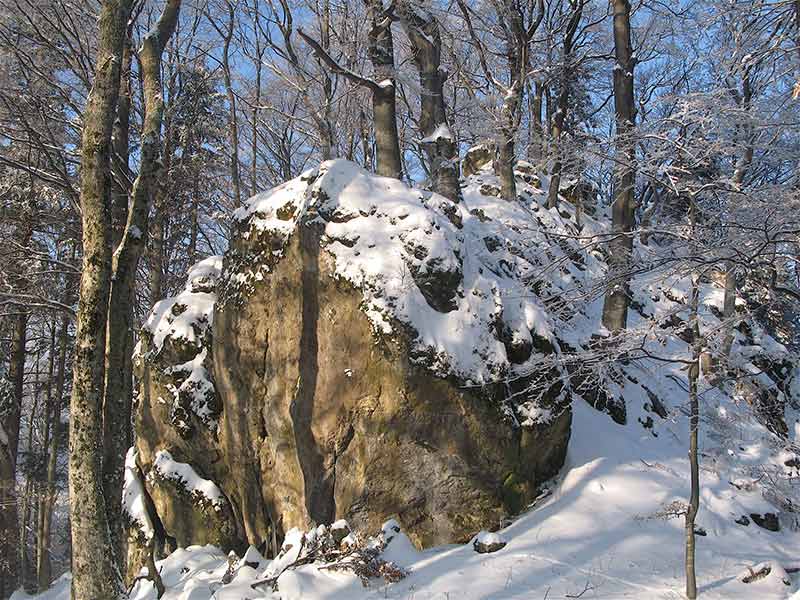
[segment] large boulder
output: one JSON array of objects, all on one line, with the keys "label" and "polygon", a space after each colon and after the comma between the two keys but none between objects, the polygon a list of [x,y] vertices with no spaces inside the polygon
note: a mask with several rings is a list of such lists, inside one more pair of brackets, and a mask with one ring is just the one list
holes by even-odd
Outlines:
[{"label": "large boulder", "polygon": [[[497,528],[504,518],[522,510],[536,497],[540,484],[557,473],[563,463],[570,430],[569,393],[552,357],[560,351],[549,316],[525,279],[531,268],[523,251],[510,243],[520,232],[502,218],[492,219],[490,200],[485,206],[455,205],[436,195],[411,189],[396,180],[376,177],[345,161],[332,161],[250,201],[235,214],[236,233],[222,266],[212,258],[192,270],[185,292],[156,306],[145,327],[136,362],[141,384],[136,413],[137,453],[145,484],[163,529],[188,541],[210,541],[202,520],[225,534],[213,542],[241,549],[281,538],[286,531],[345,518],[357,529],[378,530],[385,520],[395,516],[418,546],[470,540],[479,530]],[[215,485],[217,505],[202,504],[153,475],[165,461],[165,451],[173,462],[190,465],[197,478]],[[179,516],[170,503],[184,503],[191,517]]]}]

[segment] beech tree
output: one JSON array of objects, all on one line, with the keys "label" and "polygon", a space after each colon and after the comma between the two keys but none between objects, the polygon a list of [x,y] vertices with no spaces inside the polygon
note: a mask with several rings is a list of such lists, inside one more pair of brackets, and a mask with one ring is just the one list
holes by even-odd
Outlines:
[{"label": "beech tree", "polygon": [[607,329],[613,332],[626,328],[628,306],[627,273],[630,263],[633,241],[630,233],[634,227],[635,154],[633,137],[635,118],[634,89],[634,74],[635,60],[631,44],[631,8],[628,0],[613,0],[613,22],[615,61],[613,72],[613,81],[616,135],[614,162],[614,193],[612,207],[612,232],[609,244],[611,280],[604,301],[602,322]]},{"label": "beech tree", "polygon": [[[70,410],[70,506],[73,548],[73,598],[123,598],[126,594],[122,583],[118,554],[114,547],[106,504],[115,500],[105,497],[103,487],[103,392],[108,305],[111,280],[110,198],[111,136],[119,95],[122,58],[132,1],[126,0],[106,0],[102,2],[98,25],[98,42],[95,78],[84,112],[80,178],[80,197],[83,231],[83,263],[80,284],[72,394]],[[97,548],[109,548],[110,552],[96,553]]]},{"label": "beech tree", "polygon": [[411,0],[402,0],[396,3],[396,13],[411,43],[411,58],[419,74],[420,92],[419,143],[427,159],[427,169],[432,190],[457,203],[461,197],[456,140],[448,122],[444,90],[446,75],[441,66],[442,42],[437,19],[433,14]]}]

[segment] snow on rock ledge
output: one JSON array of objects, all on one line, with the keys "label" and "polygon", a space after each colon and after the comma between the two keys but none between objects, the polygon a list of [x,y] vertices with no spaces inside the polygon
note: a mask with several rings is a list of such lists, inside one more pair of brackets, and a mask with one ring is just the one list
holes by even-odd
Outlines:
[{"label": "snow on rock ledge", "polygon": [[553,333],[553,322],[526,280],[534,273],[536,259],[518,239],[531,222],[531,211],[518,204],[473,194],[457,205],[436,194],[413,189],[394,179],[375,176],[346,160],[330,161],[266,193],[255,196],[234,214],[245,240],[262,239],[255,252],[227,263],[227,300],[244,295],[267,276],[300,223],[320,228],[322,246],[335,259],[335,274],[361,291],[364,311],[377,334],[390,335],[401,325],[414,332],[414,358],[441,376],[453,375],[465,382],[478,385],[529,369],[541,356],[535,348],[555,351],[558,346]]},{"label": "snow on rock ledge", "polygon": [[198,262],[189,271],[185,288],[177,296],[159,301],[152,309],[141,331],[142,339],[137,346],[134,358],[138,377],[145,377],[147,367],[154,366],[160,385],[158,401],[169,408],[171,424],[183,435],[188,437],[198,425],[216,434],[220,409],[210,371],[211,330],[216,296],[215,288],[222,268],[222,257],[212,256]]},{"label": "snow on rock ledge", "polygon": [[[136,417],[137,445],[143,473],[159,475],[166,451],[217,487],[232,511],[224,527],[233,536],[218,544],[224,549],[258,547],[293,530],[346,519],[357,532],[376,531],[391,517],[404,524],[409,546],[469,541],[476,533],[525,508],[563,464],[571,425],[570,398],[557,364],[559,344],[553,333],[557,324],[539,296],[542,263],[541,240],[531,233],[537,222],[537,201],[508,202],[481,193],[482,183],[466,186],[462,204],[368,173],[347,161],[331,161],[251,200],[236,212],[232,244],[221,263],[215,258],[192,269],[185,292],[156,306],[145,328],[138,360],[141,382]],[[186,506],[178,492],[159,485],[150,490],[159,520],[180,544],[209,542],[209,530],[223,528],[217,513],[205,528],[196,514],[186,523],[177,508]],[[207,426],[187,386],[193,372],[209,383],[206,396],[215,426]],[[543,364],[550,379],[541,378]]]},{"label": "snow on rock ledge", "polygon": [[216,484],[199,476],[189,464],[174,460],[171,454],[165,450],[157,452],[153,466],[148,475],[149,480],[155,480],[159,477],[172,482],[183,489],[198,503],[207,503],[219,511],[224,505],[224,497]]}]

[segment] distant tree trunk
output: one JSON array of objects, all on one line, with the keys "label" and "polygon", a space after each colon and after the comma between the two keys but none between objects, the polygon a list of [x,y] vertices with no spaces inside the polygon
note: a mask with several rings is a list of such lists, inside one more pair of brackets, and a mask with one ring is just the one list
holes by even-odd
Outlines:
[{"label": "distant tree trunk", "polygon": [[411,43],[412,59],[419,73],[421,92],[420,102],[421,108],[419,123],[420,142],[428,163],[432,190],[455,202],[460,201],[461,195],[457,155],[455,139],[448,125],[443,89],[446,77],[441,68],[441,41],[438,22],[435,17],[410,0],[400,0],[396,3],[398,15]]},{"label": "distant tree trunk", "polygon": [[[52,579],[52,567],[50,553],[53,510],[57,492],[56,487],[57,462],[61,439],[61,413],[65,388],[66,374],[66,362],[69,332],[69,317],[62,316],[58,341],[58,356],[53,399],[53,410],[51,416],[51,429],[49,449],[47,460],[46,481],[45,490],[43,494],[41,528],[39,541],[41,550],[37,558],[37,575],[39,591],[43,591],[48,588]],[[65,303],[69,303],[70,294],[68,292]]]},{"label": "distant tree trunk", "polygon": [[[728,259],[725,264],[723,311],[723,331],[722,358],[726,359],[730,354],[735,336],[733,317],[734,318],[737,287],[735,263]],[[735,167],[732,179],[733,184],[738,188],[742,186],[747,171],[752,163],[754,151],[751,127],[745,126],[745,148]],[[750,110],[752,98],[752,90],[749,72],[749,68],[746,68],[742,84],[742,92],[739,97],[741,107],[746,111]]]},{"label": "distant tree trunk", "polygon": [[126,596],[112,543],[103,486],[103,404],[106,324],[111,276],[111,248],[110,181],[111,135],[118,101],[123,50],[132,0],[104,0],[101,4],[98,25],[97,62],[94,82],[85,107],[81,149],[80,192],[83,232],[83,263],[81,275],[70,418],[69,484],[72,543],[72,600],[114,600]]},{"label": "distant tree trunk", "polygon": [[146,36],[139,53],[143,83],[144,107],[140,169],[132,190],[132,202],[121,242],[113,257],[111,288],[107,324],[104,406],[104,434],[105,442],[103,466],[104,493],[108,503],[107,509],[109,526],[120,563],[125,555],[121,502],[121,496],[126,452],[131,444],[131,412],[132,394],[131,365],[133,345],[133,308],[136,276],[139,260],[146,244],[149,214],[161,170],[160,166],[163,105],[161,75],[161,58],[163,50],[177,23],[181,0],[168,0],[156,25]]},{"label": "distant tree trunk", "polygon": [[530,99],[530,120],[532,132],[529,148],[528,157],[535,162],[541,161],[542,153],[544,132],[542,120],[543,98],[543,84],[539,81],[535,81],[533,85],[533,93]]},{"label": "distant tree trunk", "polygon": [[613,0],[615,53],[616,61],[613,71],[613,80],[616,121],[616,160],[614,170],[614,200],[612,208],[612,238],[609,244],[609,273],[612,278],[605,296],[602,317],[603,325],[611,331],[618,331],[627,327],[629,269],[633,244],[631,234],[634,222],[634,186],[635,182],[633,133],[635,118],[633,69],[634,61],[630,38],[630,4],[628,0]]},{"label": "distant tree trunk", "polygon": [[[494,170],[500,181],[502,198],[515,201],[517,197],[514,170],[516,159],[515,143],[519,124],[519,114],[524,92],[527,86],[530,44],[533,37],[544,17],[545,11],[543,0],[538,0],[536,13],[528,15],[519,3],[511,0],[503,0],[495,5],[504,35],[503,45],[509,76],[507,85],[502,84],[495,78],[487,58],[489,52],[474,28],[471,15],[474,11],[465,0],[457,0],[457,2],[473,45],[477,51],[480,65],[486,78],[502,95],[502,105],[499,115],[499,124],[496,142],[497,152],[494,162]],[[526,27],[526,19],[529,15],[533,20]]]},{"label": "distant tree trunk", "polygon": [[[31,514],[32,508],[35,508],[36,487],[37,483],[34,473],[28,472],[25,477],[25,484],[24,491],[20,500],[19,542],[19,567],[21,588],[28,592],[32,592],[31,567],[28,548]],[[32,402],[27,427],[27,437],[25,448],[29,454],[33,456],[34,446],[34,431],[38,429],[36,422],[41,396],[41,388],[40,367],[41,353],[38,348],[33,358],[34,370],[34,379],[32,387]]]},{"label": "distant tree trunk", "polygon": [[42,452],[44,459],[45,469],[44,478],[40,483],[36,499],[37,503],[36,538],[36,562],[35,569],[37,590],[42,591],[49,585],[49,580],[42,584],[42,575],[43,565],[46,559],[46,538],[44,534],[45,522],[45,514],[47,506],[47,467],[49,463],[49,456],[52,452],[52,443],[55,431],[54,422],[54,417],[57,413],[59,405],[54,394],[53,384],[56,364],[57,323],[53,321],[50,325],[50,338],[48,352],[47,388],[45,422],[45,430],[42,443]]},{"label": "distant tree trunk", "polygon": [[235,6],[230,0],[226,0],[228,15],[228,21],[224,32],[212,19],[211,23],[223,38],[222,61],[222,69],[225,88],[229,106],[229,119],[230,153],[229,158],[234,200],[237,207],[241,206],[242,202],[241,185],[239,166],[239,153],[238,118],[237,114],[236,97],[233,89],[230,64],[230,48],[235,29]]},{"label": "distant tree trunk", "polygon": [[258,143],[258,123],[261,100],[261,92],[264,49],[261,40],[261,30],[258,26],[258,4],[259,0],[253,0],[252,12],[253,16],[253,34],[255,46],[255,53],[253,66],[255,70],[255,93],[252,111],[252,115],[251,126],[252,130],[251,183],[251,192],[254,196],[258,191],[258,153],[256,150]]},{"label": "distant tree trunk", "polygon": [[564,35],[563,46],[563,58],[564,62],[556,108],[551,135],[553,140],[554,162],[551,174],[548,192],[547,208],[557,208],[564,153],[561,138],[563,133],[569,106],[570,89],[573,75],[571,62],[573,50],[574,37],[582,15],[584,0],[572,0],[572,13]]},{"label": "distant tree trunk", "polygon": [[[329,160],[333,159],[335,142],[333,128],[331,121],[331,114],[333,99],[333,82],[327,72],[323,72],[323,103],[320,122],[321,150],[321,157],[323,161]],[[329,0],[323,0],[323,9],[320,21],[321,46],[325,53],[330,55],[330,4]]]},{"label": "distant tree trunk", "polygon": [[20,544],[18,524],[18,512],[16,488],[16,473],[20,424],[20,418],[24,381],[24,370],[26,357],[27,325],[28,316],[24,311],[13,318],[12,344],[8,376],[10,393],[0,399],[0,598],[7,598],[16,590],[19,575],[18,550]]},{"label": "distant tree trunk", "polygon": [[699,291],[699,277],[693,275],[692,280],[690,324],[693,333],[692,354],[692,363],[688,369],[690,416],[689,447],[690,473],[690,498],[685,517],[685,553],[686,593],[689,600],[694,600],[697,596],[695,557],[695,522],[699,507],[699,458],[698,454],[699,416],[698,385],[700,366],[700,341],[698,317]]}]

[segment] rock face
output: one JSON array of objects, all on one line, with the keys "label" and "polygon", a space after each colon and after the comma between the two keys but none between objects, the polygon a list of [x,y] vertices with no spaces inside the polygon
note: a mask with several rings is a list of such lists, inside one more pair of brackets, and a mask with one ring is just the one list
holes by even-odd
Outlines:
[{"label": "rock face", "polygon": [[[192,270],[185,292],[156,306],[143,333],[136,364],[141,384],[136,416],[138,462],[156,530],[182,544],[209,542],[243,551],[249,544],[274,546],[290,528],[345,519],[356,529],[375,531],[394,516],[418,546],[469,540],[479,530],[496,528],[504,518],[525,508],[535,497],[540,484],[557,473],[563,463],[570,431],[570,397],[560,382],[542,384],[534,367],[559,350],[544,309],[526,286],[523,254],[504,247],[515,234],[502,219],[492,220],[489,207],[452,205],[438,196],[412,190],[397,181],[375,177],[346,162],[336,160],[251,201],[236,215],[238,230],[220,273],[219,260],[209,259]],[[485,240],[492,232],[500,244],[490,251]]]}]

